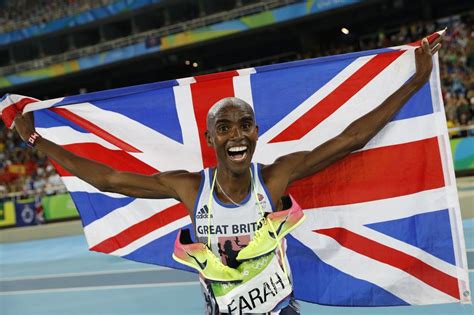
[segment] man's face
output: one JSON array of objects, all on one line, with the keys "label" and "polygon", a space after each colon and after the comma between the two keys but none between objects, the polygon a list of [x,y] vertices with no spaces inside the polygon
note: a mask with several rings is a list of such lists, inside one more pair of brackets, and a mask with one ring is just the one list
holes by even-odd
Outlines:
[{"label": "man's face", "polygon": [[258,128],[256,125],[253,111],[250,106],[246,106],[229,104],[219,109],[215,114],[213,118],[209,120],[209,129],[206,133],[207,142],[209,146],[214,147],[220,166],[223,166],[234,173],[239,174],[248,171],[255,149],[258,136]]}]

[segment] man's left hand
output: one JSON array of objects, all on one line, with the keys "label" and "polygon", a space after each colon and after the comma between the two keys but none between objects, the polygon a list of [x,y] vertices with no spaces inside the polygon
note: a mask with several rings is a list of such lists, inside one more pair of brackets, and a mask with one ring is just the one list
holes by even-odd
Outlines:
[{"label": "man's left hand", "polygon": [[433,65],[432,61],[432,57],[441,47],[441,43],[443,39],[443,35],[434,40],[430,45],[427,38],[423,38],[421,42],[421,46],[416,48],[415,53],[416,71],[414,79],[423,83],[424,83],[428,80],[432,70]]}]

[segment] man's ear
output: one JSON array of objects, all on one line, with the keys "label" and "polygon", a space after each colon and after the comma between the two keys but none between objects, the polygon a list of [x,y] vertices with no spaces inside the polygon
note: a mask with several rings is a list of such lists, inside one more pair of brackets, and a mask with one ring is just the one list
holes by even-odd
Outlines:
[{"label": "man's ear", "polygon": [[204,133],[206,140],[207,145],[210,147],[214,147],[214,143],[209,131],[207,129]]},{"label": "man's ear", "polygon": [[257,139],[258,141],[259,130],[259,126],[257,125],[255,126],[257,135]]}]

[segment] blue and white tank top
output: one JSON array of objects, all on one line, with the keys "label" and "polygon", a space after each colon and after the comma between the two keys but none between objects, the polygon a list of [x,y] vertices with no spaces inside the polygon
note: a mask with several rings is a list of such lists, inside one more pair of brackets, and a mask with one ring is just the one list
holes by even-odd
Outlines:
[{"label": "blue and white tank top", "polygon": [[[255,232],[259,228],[258,223],[262,216],[261,212],[268,213],[276,210],[261,174],[261,164],[252,163],[250,167],[252,183],[248,195],[238,206],[231,204],[223,204],[212,190],[212,184],[214,179],[215,169],[206,169],[201,172],[201,182],[194,207],[194,220],[196,231],[197,242],[207,244],[209,235],[212,252],[220,258],[223,263],[234,268],[238,266],[236,258],[239,250],[247,245],[253,237]],[[205,298],[205,314],[210,315],[219,314],[218,308],[209,287],[209,283],[200,277],[201,288]],[[297,311],[299,307],[295,300],[289,297],[278,306],[282,308],[289,307]],[[282,250],[286,253],[286,242],[282,239]],[[291,278],[291,272],[288,262],[285,257],[288,272]],[[211,210],[208,203],[212,192]],[[257,198],[261,208],[257,203]]]},{"label": "blue and white tank top", "polygon": [[[208,240],[208,236],[210,236],[211,249],[216,255],[221,257],[223,263],[231,267],[235,267],[237,263],[235,259],[239,250],[248,244],[253,237],[255,232],[258,228],[257,224],[262,216],[258,202],[264,212],[272,212],[275,208],[267,189],[263,181],[260,170],[261,165],[252,163],[250,168],[253,183],[249,189],[247,197],[238,206],[231,204],[224,204],[218,199],[215,193],[211,192],[215,169],[206,169],[201,172],[201,183],[195,205],[194,214],[196,233],[199,242],[207,244]],[[212,193],[211,210],[209,207],[209,196]]]}]

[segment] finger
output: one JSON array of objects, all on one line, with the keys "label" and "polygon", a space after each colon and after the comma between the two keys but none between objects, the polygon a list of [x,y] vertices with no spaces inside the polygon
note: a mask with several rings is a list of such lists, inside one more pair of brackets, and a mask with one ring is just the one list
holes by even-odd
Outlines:
[{"label": "finger", "polygon": [[437,53],[442,46],[442,45],[443,44],[439,43],[431,49],[431,54],[433,55]]},{"label": "finger", "polygon": [[422,53],[423,51],[422,47],[420,46],[421,47],[417,47],[415,50],[415,54],[419,54],[418,55]]},{"label": "finger", "polygon": [[426,37],[422,40],[421,44],[423,52],[428,52],[429,50],[429,43],[427,38]]}]

